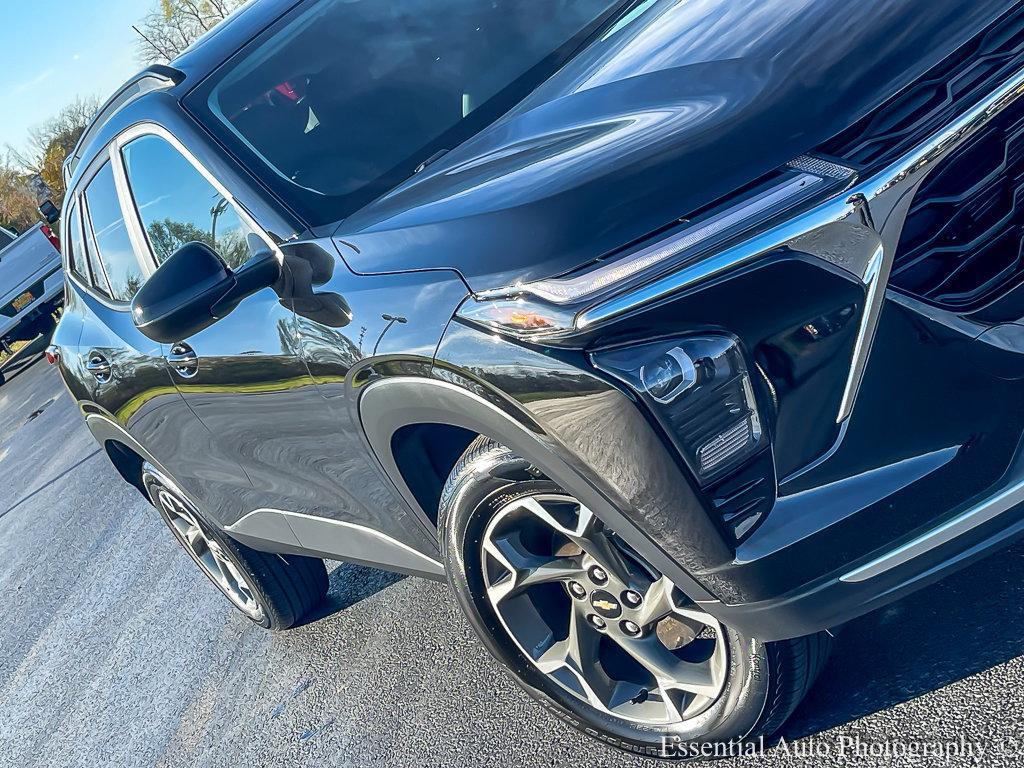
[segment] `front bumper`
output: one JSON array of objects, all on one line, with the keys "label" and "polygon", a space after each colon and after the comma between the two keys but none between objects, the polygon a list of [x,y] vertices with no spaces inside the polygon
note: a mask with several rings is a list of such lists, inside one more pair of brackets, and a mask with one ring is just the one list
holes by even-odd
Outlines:
[{"label": "front bumper", "polygon": [[[945,577],[1024,537],[1024,507],[1020,506],[1021,485],[1014,486],[1014,504],[1004,508],[999,502],[1001,493],[982,502],[953,520],[963,520],[968,529],[956,532],[956,537],[946,540],[942,535],[948,523],[936,527],[849,570],[826,577],[791,593],[767,600],[741,604],[715,606],[713,613],[725,623],[767,641],[800,636],[832,628],[897,600]],[[943,540],[931,547],[930,540]]]},{"label": "front bumper", "polygon": [[[828,629],[905,595],[1013,540],[1024,530],[1024,470],[1019,443],[1024,426],[1011,405],[1024,397],[1018,382],[980,376],[973,391],[959,379],[934,374],[957,358],[969,368],[988,351],[970,339],[925,345],[928,354],[907,357],[908,346],[919,342],[920,318],[891,302],[881,322],[877,354],[865,377],[863,400],[849,421],[840,446],[810,470],[784,478],[764,525],[738,544],[719,519],[713,502],[696,484],[640,402],[589,367],[585,353],[567,350],[537,350],[504,341],[462,324],[452,324],[437,353],[435,376],[471,389],[538,434],[641,532],[655,552],[674,562],[699,589],[691,594],[712,614],[742,632],[770,641]],[[894,399],[891,377],[903,383],[912,372],[921,374],[917,396],[907,401]],[[933,408],[960,392],[959,417],[935,422]]]}]

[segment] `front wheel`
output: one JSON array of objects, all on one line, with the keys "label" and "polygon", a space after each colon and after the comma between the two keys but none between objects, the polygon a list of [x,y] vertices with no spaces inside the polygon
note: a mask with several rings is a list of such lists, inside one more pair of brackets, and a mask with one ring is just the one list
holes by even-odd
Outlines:
[{"label": "front wheel", "polygon": [[322,601],[328,590],[328,578],[323,560],[304,556],[269,554],[252,549],[232,539],[209,523],[176,487],[155,468],[147,464],[143,467],[143,482],[151,501],[178,542],[210,580],[239,611],[253,622],[267,629],[282,630],[294,626]]},{"label": "front wheel", "polygon": [[441,497],[440,522],[443,554],[459,603],[485,645],[527,691],[570,724],[607,743],[635,753],[664,757],[694,757],[700,744],[754,738],[777,730],[806,693],[826,658],[830,639],[826,634],[767,644],[733,631],[699,607],[569,493],[541,475],[527,461],[499,445],[481,438],[471,445],[453,471]]}]

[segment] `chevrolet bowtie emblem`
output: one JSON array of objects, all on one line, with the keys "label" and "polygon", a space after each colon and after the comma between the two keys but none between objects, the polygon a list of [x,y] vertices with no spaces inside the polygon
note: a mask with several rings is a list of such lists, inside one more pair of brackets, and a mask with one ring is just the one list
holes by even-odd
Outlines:
[{"label": "chevrolet bowtie emblem", "polygon": [[596,612],[606,619],[616,619],[622,614],[622,607],[614,595],[604,590],[599,590],[592,593],[590,601],[591,605]]}]

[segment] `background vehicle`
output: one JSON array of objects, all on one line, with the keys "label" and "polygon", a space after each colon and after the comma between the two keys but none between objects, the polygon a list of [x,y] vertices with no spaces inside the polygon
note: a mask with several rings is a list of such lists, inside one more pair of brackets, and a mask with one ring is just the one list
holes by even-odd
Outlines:
[{"label": "background vehicle", "polygon": [[[18,236],[0,227],[0,351],[11,354],[10,344],[16,340],[33,338],[41,333],[48,333],[56,322],[53,316],[63,304],[64,286],[59,243],[48,226],[43,223]],[[0,384],[4,376],[0,371]]]},{"label": "background vehicle", "polygon": [[1024,293],[1018,189],[1024,84],[1024,6],[1008,2],[710,2],[348,2],[254,2],[170,66],[145,71],[111,100],[74,154],[65,217],[69,305],[55,336],[65,381],[116,469],[155,504],[177,539],[237,608],[264,627],[290,627],[324,594],[324,556],[448,580],[482,642],[554,714],[603,741],[634,752],[684,758],[693,744],[772,733],[809,688],[829,649],[827,629],[918,588],[1010,541],[1024,530],[1021,399]]}]

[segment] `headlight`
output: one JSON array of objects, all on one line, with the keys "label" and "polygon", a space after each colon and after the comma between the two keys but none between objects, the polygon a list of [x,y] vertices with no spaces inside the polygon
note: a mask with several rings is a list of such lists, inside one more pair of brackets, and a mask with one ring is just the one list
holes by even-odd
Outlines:
[{"label": "headlight", "polygon": [[698,378],[697,369],[693,361],[681,347],[674,347],[652,363],[644,363],[639,370],[639,377],[642,389],[660,403],[670,403],[688,389],[696,384]]},{"label": "headlight", "polygon": [[592,353],[595,366],[620,380],[645,400],[679,449],[688,465],[703,486],[717,480],[759,451],[764,445],[762,422],[744,356],[736,340],[727,335],[699,335]]},{"label": "headlight", "polygon": [[553,338],[576,331],[577,313],[588,305],[624,288],[707,257],[725,245],[808,203],[826,199],[849,185],[855,176],[852,170],[815,157],[800,157],[779,170],[769,179],[751,189],[680,222],[671,232],[628,252],[604,257],[569,274],[477,293],[458,310],[459,316],[488,328],[523,338]]}]

